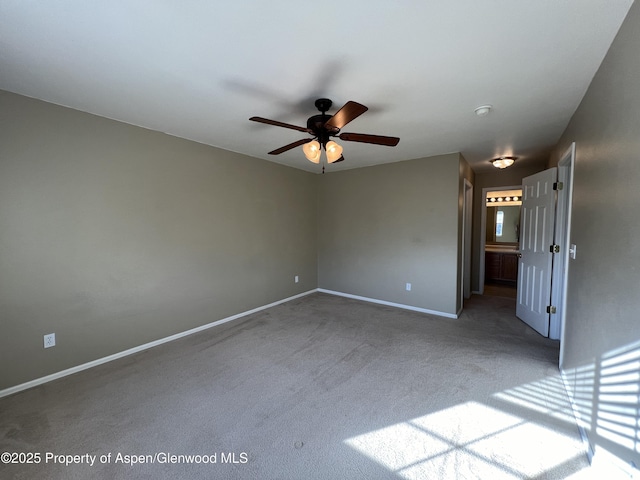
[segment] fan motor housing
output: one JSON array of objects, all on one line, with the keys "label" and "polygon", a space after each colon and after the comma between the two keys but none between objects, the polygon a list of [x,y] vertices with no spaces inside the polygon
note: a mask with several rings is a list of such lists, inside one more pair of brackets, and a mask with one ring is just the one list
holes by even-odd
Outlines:
[{"label": "fan motor housing", "polygon": [[316,135],[321,143],[325,144],[329,137],[337,134],[340,129],[338,128],[327,129],[325,125],[332,116],[325,113],[332,107],[332,100],[325,98],[320,98],[315,101],[315,106],[321,113],[321,114],[310,117],[307,122],[307,128],[312,131],[314,135]]},{"label": "fan motor housing", "polygon": [[307,122],[307,128],[312,131],[314,135],[319,136],[325,134],[333,134],[337,133],[340,129],[335,129],[329,130],[325,129],[325,125],[327,121],[332,117],[323,113],[324,114],[315,115],[309,118]]}]

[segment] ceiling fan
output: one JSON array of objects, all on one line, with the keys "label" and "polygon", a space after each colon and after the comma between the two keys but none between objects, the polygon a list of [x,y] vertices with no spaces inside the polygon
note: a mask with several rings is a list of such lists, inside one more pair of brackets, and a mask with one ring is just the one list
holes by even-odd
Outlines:
[{"label": "ceiling fan", "polygon": [[308,119],[306,128],[260,117],[253,116],[248,120],[271,125],[292,129],[312,135],[312,137],[299,140],[269,152],[270,155],[278,155],[301,145],[306,158],[311,162],[319,164],[322,150],[325,150],[328,163],[336,163],[344,160],[342,147],[330,138],[337,137],[342,140],[395,147],[401,139],[394,137],[355,133],[340,133],[341,129],[350,122],[368,110],[366,106],[350,100],[332,116],[325,113],[332,107],[332,101],[325,98],[315,100],[315,105],[321,113],[312,116]]}]

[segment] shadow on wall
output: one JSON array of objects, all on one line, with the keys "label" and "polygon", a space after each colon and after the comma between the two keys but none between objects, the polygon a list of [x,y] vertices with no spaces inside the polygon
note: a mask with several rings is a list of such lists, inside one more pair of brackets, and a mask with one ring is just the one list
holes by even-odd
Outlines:
[{"label": "shadow on wall", "polygon": [[638,468],[638,459],[640,455],[640,340],[607,353],[593,363],[564,371],[564,375],[569,394],[573,403],[579,425],[588,438],[595,465],[599,457],[605,456],[610,460],[618,459],[622,468],[630,466]]}]

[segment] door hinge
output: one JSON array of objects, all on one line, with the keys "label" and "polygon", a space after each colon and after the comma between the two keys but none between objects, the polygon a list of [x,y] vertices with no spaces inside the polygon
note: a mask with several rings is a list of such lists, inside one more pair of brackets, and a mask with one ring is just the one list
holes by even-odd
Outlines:
[{"label": "door hinge", "polygon": [[553,185],[553,190],[562,190],[564,186],[563,182],[555,182]]},{"label": "door hinge", "polygon": [[554,306],[547,306],[547,310],[546,308],[547,313],[551,314],[555,314],[556,312],[556,307]]},{"label": "door hinge", "polygon": [[551,246],[550,244],[550,252],[553,253],[560,253],[560,246],[556,244],[552,244]]}]

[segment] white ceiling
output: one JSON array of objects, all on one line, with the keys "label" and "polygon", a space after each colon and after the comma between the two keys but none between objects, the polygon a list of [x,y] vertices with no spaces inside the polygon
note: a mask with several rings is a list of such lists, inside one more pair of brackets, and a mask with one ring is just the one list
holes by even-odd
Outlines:
[{"label": "white ceiling", "polygon": [[[343,141],[345,161],[327,168],[337,170],[461,151],[477,173],[494,169],[487,161],[499,155],[518,155],[520,164],[542,161],[559,138],[583,96],[621,24],[633,0],[459,0],[408,1],[352,0],[309,2],[297,0],[186,0],[179,2],[152,0],[0,0],[0,88],[95,114],[317,173],[321,168],[306,161],[299,147],[274,158],[266,152],[305,137],[301,132],[247,121],[256,115],[306,127],[306,119],[317,112],[313,103],[317,97],[328,97],[335,103],[332,112],[350,99],[368,106],[370,110],[345,127],[343,131],[395,136],[402,138],[396,148]],[[476,117],[473,109],[482,104],[494,105],[488,117]]]}]

